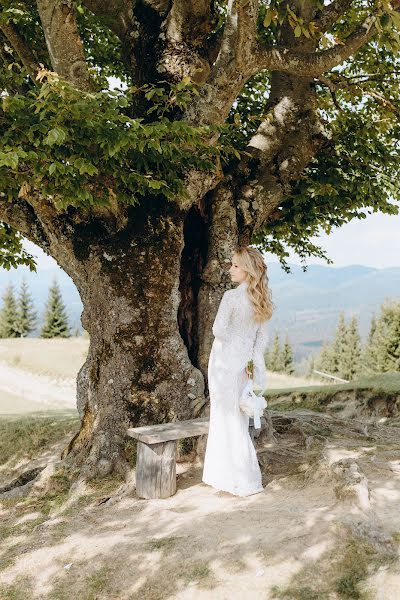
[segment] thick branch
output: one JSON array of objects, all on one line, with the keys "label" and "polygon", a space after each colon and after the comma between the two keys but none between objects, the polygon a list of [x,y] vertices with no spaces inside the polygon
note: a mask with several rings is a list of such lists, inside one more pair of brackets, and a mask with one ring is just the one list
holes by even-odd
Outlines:
[{"label": "thick branch", "polygon": [[37,85],[36,77],[38,66],[35,58],[32,52],[13,24],[9,22],[0,25],[2,31],[15,51],[18,55],[22,63],[27,70],[33,82]]},{"label": "thick branch", "polygon": [[328,31],[349,9],[353,3],[353,0],[334,0],[320,12],[320,15],[315,21],[319,31],[322,33]]},{"label": "thick branch", "polygon": [[260,70],[265,69],[275,71],[279,71],[300,76],[309,77],[315,77],[324,73],[341,64],[376,35],[377,30],[374,24],[371,20],[372,17],[368,17],[346,40],[343,44],[337,45],[327,50],[311,54],[293,51],[285,47],[262,48],[259,44],[254,53],[254,74]]},{"label": "thick branch", "polygon": [[75,12],[70,3],[65,0],[37,0],[37,4],[53,69],[64,79],[68,81],[79,89],[87,91],[93,90],[86,61],[83,48],[83,44],[78,32]]},{"label": "thick branch", "polygon": [[174,0],[168,15],[166,32],[168,39],[178,42],[182,42],[189,43],[194,46],[201,46],[205,37],[211,30],[213,22],[212,6],[210,0]]},{"label": "thick branch", "polygon": [[10,202],[0,198],[0,221],[5,222],[19,232],[28,239],[46,251],[49,246],[49,242],[40,221],[35,213],[34,209],[27,201],[20,199],[17,201]]},{"label": "thick branch", "polygon": [[203,55],[204,44],[206,37],[211,31],[214,24],[214,15],[211,0],[174,0],[165,20],[162,22],[160,38],[164,41],[161,55],[157,65],[157,72],[166,72],[171,79],[180,80],[187,76],[198,83],[203,83],[208,77],[210,70],[209,62]]},{"label": "thick branch", "polygon": [[131,28],[133,12],[133,2],[126,2],[123,0],[84,0],[83,3],[92,13],[102,19],[112,32],[124,43],[126,42]]},{"label": "thick branch", "polygon": [[311,79],[299,78],[281,73],[274,73],[271,82],[271,96],[274,100],[268,116],[250,141],[246,149],[252,158],[245,157],[238,166],[236,176],[236,202],[242,223],[240,228],[250,240],[252,234],[260,230],[285,197],[289,195],[304,169],[322,146],[330,141],[319,120],[316,111],[317,104],[315,86]]},{"label": "thick branch", "polygon": [[191,123],[219,123],[224,121],[235,98],[238,94],[246,81],[252,75],[253,51],[257,35],[256,26],[258,6],[258,0],[228,0],[227,15],[219,53],[199,97],[187,111],[186,118]]},{"label": "thick branch", "polygon": [[[219,123],[224,122],[233,102],[247,80],[262,70],[276,71],[301,77],[316,77],[329,70],[341,64],[371,39],[378,32],[370,16],[346,39],[345,43],[321,52],[300,52],[286,46],[264,47],[256,41],[252,34],[253,26],[249,18],[241,28],[239,24],[245,15],[234,12],[235,2],[231,6],[232,10],[228,20],[219,55],[207,81],[204,85],[199,96],[189,108],[186,117],[189,122],[200,123]],[[238,40],[242,41],[243,46],[238,45]],[[236,58],[240,49],[240,59]]]}]

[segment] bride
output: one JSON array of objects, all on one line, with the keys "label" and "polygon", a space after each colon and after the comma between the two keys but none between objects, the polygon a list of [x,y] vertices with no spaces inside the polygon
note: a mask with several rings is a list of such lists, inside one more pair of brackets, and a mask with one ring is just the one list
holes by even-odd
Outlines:
[{"label": "bride", "polygon": [[254,367],[253,374],[254,385],[264,390],[267,384],[267,374],[264,359],[264,354],[269,338],[267,331],[267,324],[272,315],[273,304],[268,286],[267,267],[260,251],[251,247],[239,247],[233,255],[230,270],[231,280],[239,284],[236,288],[228,290],[223,295],[212,328],[214,339],[210,354],[208,366],[208,377],[210,401],[209,429],[203,467],[202,481],[217,489],[238,496],[246,496],[263,491],[262,478],[255,449],[249,433],[249,417],[239,409],[239,400],[249,374],[247,367],[248,361],[253,360]]}]

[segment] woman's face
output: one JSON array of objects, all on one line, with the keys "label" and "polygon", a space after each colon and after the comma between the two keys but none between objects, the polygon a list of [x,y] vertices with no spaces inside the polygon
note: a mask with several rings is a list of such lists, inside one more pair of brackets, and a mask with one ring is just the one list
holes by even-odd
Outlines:
[{"label": "woman's face", "polygon": [[241,283],[246,280],[247,276],[247,273],[238,264],[236,255],[234,254],[231,260],[231,265],[229,269],[230,277],[231,275],[231,280],[238,283]]}]

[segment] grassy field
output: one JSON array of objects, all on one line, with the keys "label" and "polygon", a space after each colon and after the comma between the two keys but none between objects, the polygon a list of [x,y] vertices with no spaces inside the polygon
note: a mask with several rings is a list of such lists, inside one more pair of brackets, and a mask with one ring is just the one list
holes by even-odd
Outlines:
[{"label": "grassy field", "polygon": [[48,411],[44,412],[38,412],[25,415],[9,416],[3,416],[0,420],[0,465],[8,463],[7,467],[11,467],[21,459],[30,459],[47,449],[53,444],[57,442],[64,436],[79,429],[79,418],[77,414],[66,411],[65,412],[55,411]]},{"label": "grassy field", "polygon": [[369,377],[364,377],[344,384],[316,385],[282,387],[278,389],[274,388],[267,388],[266,393],[270,397],[289,394],[294,392],[299,393],[303,392],[310,396],[314,394],[328,394],[335,393],[339,391],[352,391],[356,389],[368,389],[375,392],[400,393],[400,372],[391,371],[387,373],[376,375]]},{"label": "grassy field", "polygon": [[0,361],[4,361],[7,365],[25,370],[35,374],[56,377],[66,378],[75,377],[86,358],[89,345],[89,338],[82,337],[45,339],[39,338],[0,338]]},{"label": "grassy field", "polygon": [[369,389],[373,391],[380,392],[378,391],[400,393],[400,372],[390,371],[390,372],[369,377],[364,377],[347,383],[339,384],[317,385],[297,386],[299,385],[282,387],[278,389],[273,386],[269,387],[266,391],[269,396],[288,394],[295,392],[301,393],[303,391],[310,395],[314,393],[323,393],[324,391],[329,394],[333,392],[360,389]]},{"label": "grassy field", "polygon": [[370,377],[365,377],[358,380],[344,384],[295,387],[276,389],[269,389],[263,394],[269,399],[269,407],[276,410],[290,410],[302,408],[322,412],[340,413],[340,416],[350,418],[363,414],[380,417],[391,417],[392,424],[396,425],[399,421],[400,403],[400,372],[392,372],[394,371]]}]

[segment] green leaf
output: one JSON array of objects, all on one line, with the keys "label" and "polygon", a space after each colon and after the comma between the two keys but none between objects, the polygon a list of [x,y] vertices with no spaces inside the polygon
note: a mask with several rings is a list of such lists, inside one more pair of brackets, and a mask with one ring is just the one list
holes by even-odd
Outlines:
[{"label": "green leaf", "polygon": [[67,135],[65,130],[59,127],[58,127],[51,129],[47,135],[44,140],[44,144],[51,146],[55,145],[59,145],[63,143],[65,140]]},{"label": "green leaf", "polygon": [[1,152],[0,150],[0,167],[2,166],[9,167],[13,169],[17,169],[19,161],[19,156],[17,152]]}]

